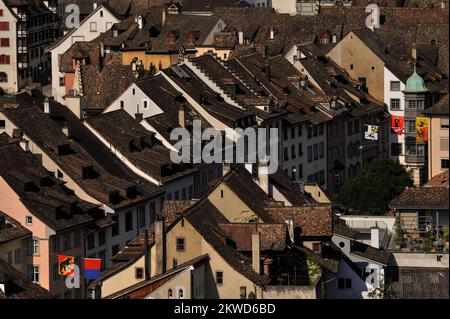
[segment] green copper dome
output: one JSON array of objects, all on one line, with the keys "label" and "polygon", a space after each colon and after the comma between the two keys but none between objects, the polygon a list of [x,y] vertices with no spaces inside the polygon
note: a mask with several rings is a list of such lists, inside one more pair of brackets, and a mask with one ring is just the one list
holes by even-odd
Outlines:
[{"label": "green copper dome", "polygon": [[404,92],[409,93],[420,93],[427,92],[428,90],[425,84],[424,80],[421,76],[417,74],[416,69],[417,68],[414,68],[414,72],[408,79],[406,83],[406,88]]}]

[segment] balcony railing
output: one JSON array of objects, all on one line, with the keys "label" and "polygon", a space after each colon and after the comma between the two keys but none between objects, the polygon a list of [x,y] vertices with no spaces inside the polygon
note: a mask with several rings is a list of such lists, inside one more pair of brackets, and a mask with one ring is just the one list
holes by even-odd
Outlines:
[{"label": "balcony railing", "polygon": [[405,155],[405,161],[406,163],[415,164],[424,164],[425,162],[425,156],[423,155]]}]

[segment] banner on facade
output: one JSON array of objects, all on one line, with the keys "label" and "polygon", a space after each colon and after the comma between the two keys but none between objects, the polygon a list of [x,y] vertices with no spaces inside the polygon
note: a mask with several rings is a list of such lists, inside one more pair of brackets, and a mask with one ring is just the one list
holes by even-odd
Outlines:
[{"label": "banner on facade", "polygon": [[64,276],[69,276],[73,274],[74,272],[74,265],[75,257],[72,256],[58,255],[58,274]]},{"label": "banner on facade", "polygon": [[366,140],[370,140],[377,141],[378,139],[379,126],[369,125],[365,125],[365,138]]},{"label": "banner on facade", "polygon": [[402,135],[404,132],[404,117],[402,116],[396,116],[392,115],[391,118],[391,128],[393,133],[397,135]]},{"label": "banner on facade", "polygon": [[416,138],[417,142],[424,142],[428,141],[428,133],[429,123],[429,119],[425,117],[417,117],[416,120]]},{"label": "banner on facade", "polygon": [[92,280],[98,279],[100,276],[102,259],[92,258],[84,258],[84,261],[85,279]]}]

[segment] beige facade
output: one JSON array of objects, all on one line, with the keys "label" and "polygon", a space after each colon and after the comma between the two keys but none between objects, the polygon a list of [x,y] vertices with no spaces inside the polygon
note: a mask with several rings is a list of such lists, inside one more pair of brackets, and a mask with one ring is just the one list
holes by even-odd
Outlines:
[{"label": "beige facade", "polygon": [[366,86],[368,89],[368,93],[380,101],[385,101],[384,90],[384,62],[374,53],[352,32],[351,32],[341,41],[326,55],[341,67],[345,69],[352,78],[357,79],[366,78]]},{"label": "beige facade", "polygon": [[247,222],[257,217],[257,214],[249,207],[236,195],[234,191],[223,182],[208,196],[209,201],[231,222]]},{"label": "beige facade", "polygon": [[430,129],[428,147],[428,175],[429,179],[439,174],[448,169],[444,164],[445,160],[449,161],[449,120],[448,116],[443,115],[441,116],[432,116],[430,120]]},{"label": "beige facade", "polygon": [[27,245],[28,241],[32,237],[30,236],[26,238],[21,238],[9,241],[5,243],[0,244],[0,259],[4,259],[5,261],[9,263],[15,268],[25,274],[27,270],[27,266],[26,266],[29,262],[30,257],[27,256]]}]

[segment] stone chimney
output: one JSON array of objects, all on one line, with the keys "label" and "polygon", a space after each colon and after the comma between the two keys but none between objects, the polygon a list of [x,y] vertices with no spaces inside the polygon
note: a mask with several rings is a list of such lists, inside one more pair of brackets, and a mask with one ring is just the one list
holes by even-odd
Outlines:
[{"label": "stone chimney", "polygon": [[378,249],[380,248],[379,242],[380,238],[380,230],[376,224],[375,226],[371,228],[371,246]]},{"label": "stone chimney", "polygon": [[269,183],[268,164],[266,163],[261,163],[261,161],[258,165],[258,183],[259,185],[268,196],[271,196],[270,191]]},{"label": "stone chimney", "polygon": [[270,28],[269,38],[270,40],[274,40],[274,38],[275,32],[273,27]]},{"label": "stone chimney", "polygon": [[95,0],[93,3],[93,10],[96,10],[98,6],[97,2]]},{"label": "stone chimney", "polygon": [[51,115],[51,114],[50,98],[49,97],[45,97],[44,100],[44,113],[49,114],[47,115]]},{"label": "stone chimney", "polygon": [[244,35],[243,31],[239,31],[238,34],[238,44],[242,45],[244,42]]},{"label": "stone chimney", "polygon": [[143,17],[140,15],[139,14],[136,18],[136,22],[138,25],[139,30],[142,30],[143,26]]},{"label": "stone chimney", "polygon": [[295,244],[294,239],[294,223],[292,218],[289,218],[285,220],[286,225],[288,233],[291,243]]},{"label": "stone chimney", "polygon": [[260,233],[256,230],[252,235],[252,267],[254,271],[259,275],[261,271],[260,266]]},{"label": "stone chimney", "polygon": [[417,49],[416,45],[413,45],[411,51],[411,55],[414,60],[415,63],[417,60]]},{"label": "stone chimney", "polygon": [[183,104],[181,105],[180,106],[178,112],[179,127],[184,128],[185,128],[186,124],[185,111],[185,105]]},{"label": "stone chimney", "polygon": [[162,216],[158,215],[155,221],[155,271],[156,275],[164,274],[165,270],[165,255],[164,224],[164,220]]}]

